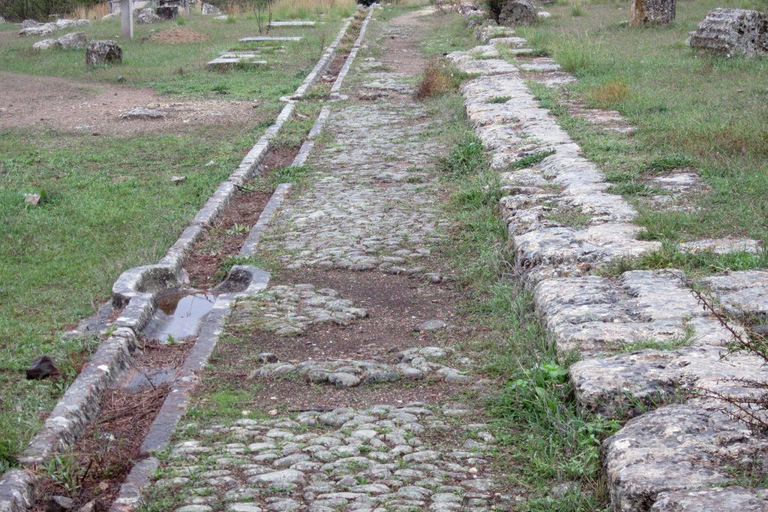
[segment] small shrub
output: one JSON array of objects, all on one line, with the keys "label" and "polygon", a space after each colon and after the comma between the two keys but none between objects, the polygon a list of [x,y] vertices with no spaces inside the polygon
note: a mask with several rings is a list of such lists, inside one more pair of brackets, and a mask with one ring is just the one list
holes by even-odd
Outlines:
[{"label": "small shrub", "polygon": [[575,17],[579,17],[584,15],[584,11],[581,7],[577,5],[572,7],[570,13],[571,16]]},{"label": "small shrub", "polygon": [[438,60],[430,63],[426,69],[415,96],[419,99],[423,99],[442,95],[457,89],[466,75],[452,66],[446,60]]}]

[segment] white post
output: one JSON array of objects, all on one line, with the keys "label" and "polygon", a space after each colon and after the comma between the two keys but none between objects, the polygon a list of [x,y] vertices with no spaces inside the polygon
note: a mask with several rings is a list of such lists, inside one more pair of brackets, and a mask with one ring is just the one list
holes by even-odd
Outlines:
[{"label": "white post", "polygon": [[131,40],[133,37],[133,0],[120,0],[122,36]]}]

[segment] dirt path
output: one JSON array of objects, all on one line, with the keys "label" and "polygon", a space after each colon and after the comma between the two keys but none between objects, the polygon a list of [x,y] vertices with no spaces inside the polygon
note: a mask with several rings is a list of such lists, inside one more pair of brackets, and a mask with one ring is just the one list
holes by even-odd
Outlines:
[{"label": "dirt path", "polygon": [[[0,130],[11,128],[29,128],[37,130],[50,128],[60,130],[122,135],[127,135],[145,132],[176,133],[201,126],[214,125],[253,126],[266,119],[265,113],[255,107],[255,102],[242,101],[208,100],[203,101],[177,100],[161,96],[149,89],[113,85],[78,82],[62,78],[0,73],[0,90],[4,92],[0,98]],[[161,111],[165,117],[157,119],[121,119],[121,115],[137,107],[144,107]]]},{"label": "dirt path", "polygon": [[[427,61],[418,55],[419,35],[436,19],[411,13],[374,26],[371,37],[383,50],[377,59],[362,53],[351,77],[356,86],[345,91],[353,100],[334,105],[325,136],[332,139],[310,158],[311,184],[293,192],[262,239],[264,247],[282,266],[265,292],[238,303],[229,322],[229,339],[221,341],[209,372],[201,377],[207,386],[172,450],[151,493],[153,502],[167,500],[169,511],[204,512],[223,509],[244,512],[279,511],[469,511],[512,510],[513,497],[499,493],[488,456],[495,440],[474,401],[488,383],[460,347],[473,328],[462,324],[456,309],[461,297],[453,288],[450,269],[439,268],[434,252],[452,227],[442,214],[440,200],[444,195],[434,169],[435,157],[448,151],[428,135],[440,122],[408,92]],[[222,397],[233,394],[250,396],[247,410],[222,412]],[[373,102],[353,99],[377,93]]]}]

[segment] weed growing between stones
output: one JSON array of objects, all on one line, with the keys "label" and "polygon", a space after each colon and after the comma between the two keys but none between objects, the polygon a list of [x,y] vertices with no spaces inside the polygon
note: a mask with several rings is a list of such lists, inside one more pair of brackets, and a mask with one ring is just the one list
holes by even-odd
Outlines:
[{"label": "weed growing between stones", "polygon": [[[724,403],[723,411],[735,419],[744,423],[752,430],[763,433],[768,432],[768,381],[745,378],[725,378],[721,381],[730,384],[729,391],[719,391],[711,389],[703,389],[699,391],[700,396],[714,398]],[[719,306],[715,304],[714,300],[691,282],[686,280],[687,286],[703,308],[713,315],[717,320],[732,336],[732,341],[729,347],[729,353],[744,352],[757,356],[768,364],[768,336],[747,325],[742,330]]]},{"label": "weed growing between stones", "polygon": [[[639,258],[616,258],[601,268],[597,274],[608,277],[617,277],[627,271],[634,270],[661,270],[671,268],[683,270],[688,276],[695,277],[709,275],[721,272],[747,270],[759,268],[765,268],[768,264],[768,253],[762,251],[758,252],[736,251],[724,254],[718,254],[710,251],[685,252],[680,250],[677,244],[669,243],[664,243],[660,250],[648,253]],[[640,238],[647,240],[656,240],[664,238],[656,236],[652,233],[643,232]]]},{"label": "weed growing between stones", "polygon": [[466,312],[476,325],[483,326],[485,334],[475,341],[475,349],[486,354],[484,373],[507,377],[507,385],[488,401],[489,412],[496,418],[494,434],[510,455],[498,457],[501,473],[507,474],[511,484],[524,487],[529,500],[520,507],[520,511],[600,511],[608,501],[599,466],[600,442],[618,429],[619,423],[579,411],[571,399],[572,389],[567,376],[570,359],[557,357],[534,313],[532,296],[513,280],[513,263],[507,246],[504,222],[497,210],[498,200],[502,195],[497,173],[491,170],[477,139],[469,132],[459,136],[459,142],[450,155],[438,164],[449,180],[457,185],[449,208],[459,224],[447,254],[462,271],[458,279],[470,297]]}]

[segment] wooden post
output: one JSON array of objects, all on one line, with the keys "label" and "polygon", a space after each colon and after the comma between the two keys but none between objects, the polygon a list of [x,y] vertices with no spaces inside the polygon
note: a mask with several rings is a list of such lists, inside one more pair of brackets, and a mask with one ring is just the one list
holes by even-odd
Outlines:
[{"label": "wooden post", "polygon": [[120,0],[120,5],[122,34],[124,38],[133,39],[133,0]]}]

